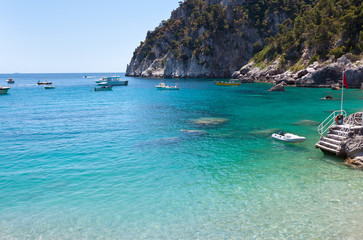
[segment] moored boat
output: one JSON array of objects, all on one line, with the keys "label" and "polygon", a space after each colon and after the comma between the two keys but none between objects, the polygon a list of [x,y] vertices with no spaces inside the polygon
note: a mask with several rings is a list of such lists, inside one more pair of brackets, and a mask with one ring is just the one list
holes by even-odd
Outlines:
[{"label": "moored boat", "polygon": [[14,79],[10,78],[6,80],[8,84],[14,84],[15,83]]},{"label": "moored boat", "polygon": [[215,83],[219,86],[237,86],[241,85],[241,82],[235,81],[223,82],[225,81],[218,81]]},{"label": "moored boat", "polygon": [[94,91],[111,91],[113,87],[114,86],[103,85],[105,86],[98,87],[94,87]]},{"label": "moored boat", "polygon": [[128,85],[128,81],[125,80],[121,80],[121,77],[117,76],[112,76],[114,77],[103,77],[96,81],[95,82],[99,85],[117,86],[126,86]]},{"label": "moored boat", "polygon": [[161,82],[157,85],[156,86],[157,89],[160,90],[180,90],[179,86],[177,84],[174,86],[170,86],[166,85],[164,81]]},{"label": "moored boat", "polygon": [[51,85],[52,83],[53,82],[48,82],[46,78],[44,82],[42,82],[38,81],[37,84],[38,85]]},{"label": "moored boat", "polygon": [[49,85],[51,86],[46,86],[43,88],[48,89],[55,89],[55,86],[53,86]]},{"label": "moored boat", "polygon": [[303,142],[307,139],[304,137],[289,133],[285,133],[282,131],[278,132],[280,133],[273,133],[271,137],[281,141],[293,143],[298,142]]},{"label": "moored boat", "polygon": [[0,95],[2,95],[7,94],[9,89],[11,88],[9,87],[0,87]]}]

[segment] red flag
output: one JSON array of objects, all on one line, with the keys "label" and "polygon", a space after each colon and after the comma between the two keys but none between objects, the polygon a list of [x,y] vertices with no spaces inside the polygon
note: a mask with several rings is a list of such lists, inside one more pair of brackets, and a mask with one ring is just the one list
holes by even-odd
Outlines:
[{"label": "red flag", "polygon": [[344,72],[344,79],[343,83],[344,81],[344,85],[348,90],[348,85],[347,80]]}]

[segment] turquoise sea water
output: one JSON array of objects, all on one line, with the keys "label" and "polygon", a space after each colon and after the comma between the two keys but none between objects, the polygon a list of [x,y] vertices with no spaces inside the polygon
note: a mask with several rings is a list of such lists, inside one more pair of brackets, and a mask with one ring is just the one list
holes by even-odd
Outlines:
[{"label": "turquoise sea water", "polygon": [[[84,74],[1,74],[0,85],[6,85],[5,79],[12,77],[16,80],[8,95],[0,95],[0,239],[361,239],[363,235],[360,230],[363,219],[363,172],[346,167],[341,159],[324,155],[313,146],[319,138],[316,124],[304,120],[320,122],[341,105],[339,100],[327,101],[319,99],[329,94],[338,99],[341,92],[328,89],[307,89],[288,87],[284,93],[268,92],[270,84],[244,84],[238,87],[217,87],[212,80],[168,80],[167,84],[179,83],[181,91],[156,91],[155,86],[160,80],[152,79],[129,78],[129,87],[116,87],[110,92],[92,92],[94,80],[107,74],[90,74],[96,78],[83,78]],[[280,129],[308,137],[307,141],[299,144],[287,144],[270,139],[271,133]],[[362,110],[363,96],[361,90],[347,90],[345,108],[349,113]],[[228,121],[220,125],[197,125],[194,120],[201,118],[222,118]],[[47,77],[57,87],[53,90],[46,90],[34,83]],[[182,129],[204,131],[200,134],[181,132]]]}]

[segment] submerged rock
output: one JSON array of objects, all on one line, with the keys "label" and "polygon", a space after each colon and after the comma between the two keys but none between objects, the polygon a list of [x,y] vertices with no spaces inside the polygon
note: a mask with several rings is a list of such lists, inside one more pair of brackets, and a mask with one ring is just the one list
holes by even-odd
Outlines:
[{"label": "submerged rock", "polygon": [[189,134],[196,135],[204,135],[208,134],[208,132],[201,130],[191,130],[183,129],[179,131]]},{"label": "submerged rock", "polygon": [[273,128],[269,128],[271,129],[267,129],[257,130],[249,132],[249,134],[254,135],[267,135],[269,136],[273,133],[281,131],[279,130],[281,129]]},{"label": "submerged rock", "polygon": [[278,84],[272,87],[269,91],[285,91],[284,86],[284,85],[285,84],[282,83]]},{"label": "submerged rock", "polygon": [[201,118],[192,120],[193,122],[194,123],[198,125],[208,126],[212,126],[219,125],[226,123],[228,120],[229,119],[221,118],[205,117],[207,118]]},{"label": "submerged rock", "polygon": [[361,169],[363,169],[363,156],[358,157],[352,158],[348,158],[345,160],[345,164],[350,166],[354,168]]},{"label": "submerged rock", "polygon": [[298,125],[313,126],[318,126],[320,123],[316,121],[308,120],[302,120],[297,122],[293,125]]}]

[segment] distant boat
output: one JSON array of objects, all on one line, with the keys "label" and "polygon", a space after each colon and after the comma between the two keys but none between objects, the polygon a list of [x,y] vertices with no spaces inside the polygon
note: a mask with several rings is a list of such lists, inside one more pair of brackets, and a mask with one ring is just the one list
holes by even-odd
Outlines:
[{"label": "distant boat", "polygon": [[46,86],[43,88],[48,89],[55,89],[55,86]]},{"label": "distant boat", "polygon": [[241,82],[235,81],[223,82],[225,81],[218,81],[215,83],[219,86],[237,86],[241,85]]},{"label": "distant boat", "polygon": [[38,81],[37,84],[38,85],[51,85],[52,83],[53,82],[48,82],[46,78],[44,82],[42,82]]},{"label": "distant boat", "polygon": [[177,84],[174,86],[167,86],[165,83],[165,81],[160,82],[158,85],[156,85],[157,90],[180,90],[179,86]]},{"label": "distant boat", "polygon": [[9,89],[11,88],[9,87],[0,87],[0,95],[2,95],[7,94]]},{"label": "distant boat", "polygon": [[16,82],[11,78],[10,78],[6,80],[8,84],[13,84]]},{"label": "distant boat", "polygon": [[105,85],[105,86],[98,87],[94,87],[94,91],[111,91],[113,87],[114,86],[109,86]]},{"label": "distant boat", "polygon": [[98,80],[94,81],[99,85],[117,86],[126,86],[128,85],[128,81],[124,80],[121,80],[121,77],[117,76],[112,76],[114,77],[103,77]]},{"label": "distant boat", "polygon": [[285,133],[282,131],[278,132],[280,133],[273,133],[271,137],[281,141],[294,143],[297,142],[303,142],[307,139],[304,137],[289,133]]}]

